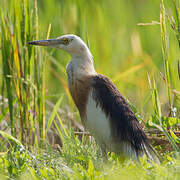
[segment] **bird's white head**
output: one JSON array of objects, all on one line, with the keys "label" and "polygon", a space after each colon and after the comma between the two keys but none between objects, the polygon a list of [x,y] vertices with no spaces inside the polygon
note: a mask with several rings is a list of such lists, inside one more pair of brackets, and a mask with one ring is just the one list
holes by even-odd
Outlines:
[{"label": "bird's white head", "polygon": [[42,46],[46,46],[50,47],[57,48],[61,49],[67,52],[73,57],[81,57],[87,55],[91,56],[91,54],[87,46],[80,37],[77,36],[72,34],[68,34],[59,37],[55,39],[41,40],[29,42],[28,44]]}]

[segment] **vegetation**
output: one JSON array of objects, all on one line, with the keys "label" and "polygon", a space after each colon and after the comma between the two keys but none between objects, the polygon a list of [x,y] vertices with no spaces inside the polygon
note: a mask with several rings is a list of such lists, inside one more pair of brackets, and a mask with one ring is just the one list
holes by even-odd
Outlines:
[{"label": "vegetation", "polygon": [[[96,1],[50,0],[24,0],[12,1],[0,0],[0,63],[1,67],[0,90],[0,130],[1,137],[0,148],[0,179],[55,179],[175,179],[180,179],[179,130],[180,126],[180,30],[180,4],[179,0],[145,1],[134,0],[130,2],[114,0],[113,2],[105,0]],[[68,33],[77,34],[83,38],[90,48],[94,57],[94,61],[97,72],[109,76],[120,90],[123,95],[128,98],[131,106],[141,123],[146,127],[146,131],[161,157],[161,165],[147,162],[146,157],[142,158],[139,164],[129,161],[121,162],[116,154],[108,154],[108,163],[103,163],[101,152],[94,140],[83,130],[77,110],[68,91],[65,70],[70,57],[62,51],[52,49],[27,46],[28,41],[39,39],[53,38]]]}]

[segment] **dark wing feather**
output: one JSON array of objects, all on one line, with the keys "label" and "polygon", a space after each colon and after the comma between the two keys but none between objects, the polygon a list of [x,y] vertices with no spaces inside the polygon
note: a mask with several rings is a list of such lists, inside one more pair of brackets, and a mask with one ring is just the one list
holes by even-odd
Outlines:
[{"label": "dark wing feather", "polygon": [[137,152],[142,151],[142,145],[147,143],[147,139],[145,134],[140,123],[138,121],[136,117],[126,100],[125,100],[111,80],[106,77],[102,75],[99,75],[95,76],[92,82],[93,90],[93,97],[97,104],[97,106],[100,106],[105,113],[109,118],[112,129],[112,134],[114,138],[115,141],[120,141],[129,142],[131,145],[136,151]]}]

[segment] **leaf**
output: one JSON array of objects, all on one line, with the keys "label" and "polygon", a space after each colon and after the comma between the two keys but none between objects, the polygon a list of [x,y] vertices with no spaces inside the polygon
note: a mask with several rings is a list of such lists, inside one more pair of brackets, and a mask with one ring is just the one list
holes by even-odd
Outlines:
[{"label": "leaf", "polygon": [[178,147],[175,141],[168,132],[167,129],[162,126],[162,128],[163,132],[168,139],[172,146],[175,151],[180,152],[180,148]]},{"label": "leaf", "polygon": [[166,124],[166,126],[170,126],[171,127],[177,125],[179,122],[180,124],[180,119],[179,119],[175,117],[162,117],[163,123],[164,124]]},{"label": "leaf", "polygon": [[161,126],[152,122],[153,121],[148,121],[149,125],[152,126],[156,127],[158,129],[163,132],[163,130]]},{"label": "leaf", "polygon": [[55,126],[57,130],[61,140],[62,140],[62,144],[64,140],[64,137],[61,131],[56,122],[55,120],[54,122]]},{"label": "leaf", "polygon": [[179,81],[180,79],[180,62],[178,60],[178,69]]},{"label": "leaf", "polygon": [[170,133],[172,137],[175,141],[175,142],[180,144],[180,138],[177,137],[171,129],[170,128]]},{"label": "leaf", "polygon": [[94,174],[94,166],[92,161],[90,159],[89,161],[88,173],[92,178]]},{"label": "leaf", "polygon": [[161,33],[162,47],[163,55],[165,62],[168,58],[168,48],[169,50],[168,43],[167,29],[166,26],[166,11],[164,5],[163,0],[162,0],[160,8],[160,21]]},{"label": "leaf", "polygon": [[6,116],[9,111],[9,107],[7,106],[8,107],[4,108],[3,113],[0,114],[0,123],[2,121],[5,116]]},{"label": "leaf", "polygon": [[63,97],[62,95],[57,102],[50,116],[47,124],[46,132],[47,134],[47,132],[51,126],[52,123],[56,114],[59,107],[62,101]]},{"label": "leaf", "polygon": [[57,117],[60,124],[66,136],[68,136],[68,134],[66,130],[67,129],[65,129],[61,119],[57,112],[56,113]]},{"label": "leaf", "polygon": [[0,134],[5,138],[11,141],[12,141],[17,145],[23,146],[20,141],[15,138],[9,134],[5,132],[0,130]]}]

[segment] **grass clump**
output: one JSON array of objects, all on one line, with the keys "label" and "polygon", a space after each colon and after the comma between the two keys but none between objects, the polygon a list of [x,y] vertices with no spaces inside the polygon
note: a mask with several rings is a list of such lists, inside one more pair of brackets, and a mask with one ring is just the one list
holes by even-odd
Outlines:
[{"label": "grass clump", "polygon": [[176,156],[176,158],[172,155],[166,154],[163,158],[161,165],[153,164],[155,163],[149,164],[144,156],[138,164],[132,161],[128,161],[120,162],[119,157],[112,153],[108,158],[108,163],[104,164],[102,161],[102,157],[97,153],[99,149],[96,146],[96,142],[87,143],[79,141],[77,137],[74,141],[75,135],[70,135],[65,141],[65,143],[69,144],[68,148],[62,148],[60,152],[53,149],[47,146],[46,150],[42,150],[38,153],[35,152],[31,153],[29,151],[25,150],[23,146],[17,145],[10,148],[8,152],[1,154],[0,159],[1,175],[3,179],[9,178],[16,179],[20,179],[24,178],[31,179],[132,179],[136,178],[141,179],[179,179],[180,177],[179,167],[180,163],[180,159]]}]

